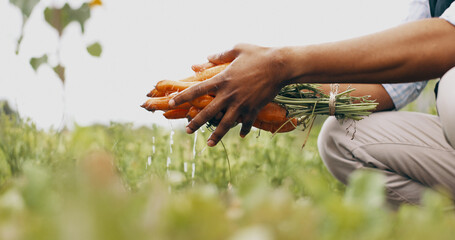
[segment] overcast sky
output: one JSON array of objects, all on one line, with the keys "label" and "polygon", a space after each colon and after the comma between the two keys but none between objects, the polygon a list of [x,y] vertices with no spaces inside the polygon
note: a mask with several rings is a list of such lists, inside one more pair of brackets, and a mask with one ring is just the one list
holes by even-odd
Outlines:
[{"label": "overcast sky", "polygon": [[[240,42],[269,46],[302,45],[340,40],[375,32],[399,24],[406,14],[405,0],[327,0],[323,1],[305,0],[235,0],[227,1],[205,0],[130,0],[126,1],[104,0],[104,6],[94,9],[92,17],[86,24],[86,34],[82,35],[79,26],[75,23],[68,26],[60,43],[56,32],[44,21],[43,10],[49,3],[57,5],[67,1],[41,0],[26,26],[20,54],[15,54],[15,43],[19,35],[22,19],[19,10],[9,4],[9,0],[0,0],[0,99],[6,99],[25,117],[30,117],[41,128],[61,128],[62,116],[66,116],[65,123],[85,125],[94,123],[131,122],[137,125],[150,124],[171,125],[160,113],[151,114],[138,106],[146,100],[145,94],[161,79],[178,79],[191,75],[190,65],[205,61],[207,55],[228,49]],[[61,47],[61,59],[66,68],[67,81],[64,86],[48,66],[41,67],[36,74],[28,64],[29,58],[49,54],[51,63],[56,64],[55,52],[59,43]],[[98,40],[103,46],[102,58],[90,57],[85,49],[86,45]],[[83,1],[68,1],[76,6]]]}]

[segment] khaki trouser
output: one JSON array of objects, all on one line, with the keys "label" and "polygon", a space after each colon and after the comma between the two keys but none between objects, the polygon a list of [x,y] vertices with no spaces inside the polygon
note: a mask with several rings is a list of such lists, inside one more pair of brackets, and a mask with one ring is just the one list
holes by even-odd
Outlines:
[{"label": "khaki trouser", "polygon": [[409,112],[385,112],[375,113],[356,123],[355,139],[351,140],[351,134],[347,134],[347,129],[352,122],[341,123],[333,117],[328,118],[324,124],[318,140],[320,154],[329,171],[340,181],[347,185],[349,175],[356,169],[374,169],[383,173],[386,177],[386,191],[388,200],[395,208],[402,203],[419,204],[423,191],[427,188],[442,187],[450,191],[455,197],[455,67],[443,76],[440,82],[437,102],[437,106],[440,117],[421,113]]}]

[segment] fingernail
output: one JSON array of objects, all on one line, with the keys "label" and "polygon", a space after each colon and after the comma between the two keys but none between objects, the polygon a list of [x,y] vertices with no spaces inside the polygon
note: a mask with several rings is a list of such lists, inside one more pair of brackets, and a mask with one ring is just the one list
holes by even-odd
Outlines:
[{"label": "fingernail", "polygon": [[168,104],[170,105],[168,106],[172,108],[175,107],[175,103],[174,99],[171,99]]},{"label": "fingernail", "polygon": [[191,128],[187,127],[186,126],[186,131],[188,134],[192,134],[193,132]]},{"label": "fingernail", "polygon": [[241,139],[242,138],[245,138],[246,135],[244,134],[240,134]]},{"label": "fingernail", "polygon": [[211,140],[208,140],[207,145],[210,147],[214,147],[216,145],[215,141]]}]

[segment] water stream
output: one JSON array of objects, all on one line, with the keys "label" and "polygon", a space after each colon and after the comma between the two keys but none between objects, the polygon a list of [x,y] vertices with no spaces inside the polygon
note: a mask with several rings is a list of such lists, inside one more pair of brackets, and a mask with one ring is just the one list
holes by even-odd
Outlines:
[{"label": "water stream", "polygon": [[152,140],[152,150],[153,154],[155,154],[155,150],[156,152],[155,147],[155,138],[153,135]]},{"label": "water stream", "polygon": [[197,154],[196,149],[198,133],[198,131],[197,130],[194,134],[193,149],[192,166],[192,172],[191,174],[192,184],[194,187],[194,180],[196,168],[196,158]]},{"label": "water stream", "polygon": [[147,170],[148,166],[150,166],[152,162],[152,157],[150,154],[147,158],[146,168]]}]

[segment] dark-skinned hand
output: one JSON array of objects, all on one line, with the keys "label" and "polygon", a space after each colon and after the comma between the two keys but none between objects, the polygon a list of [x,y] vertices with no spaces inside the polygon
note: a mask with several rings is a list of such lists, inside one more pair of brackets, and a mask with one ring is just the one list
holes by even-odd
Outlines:
[{"label": "dark-skinned hand", "polygon": [[193,70],[198,71],[211,66],[231,62],[228,68],[212,78],[191,87],[174,97],[169,103],[172,107],[192,100],[207,93],[215,93],[216,96],[213,101],[198,114],[195,118],[191,120],[187,126],[186,131],[191,134],[213,118],[222,116],[218,125],[207,141],[208,146],[215,146],[231,128],[235,125],[237,120],[241,118],[242,124],[240,136],[245,137],[250,131],[260,109],[272,100],[285,83],[287,78],[283,62],[281,62],[276,49],[256,46],[247,44],[239,44],[230,50],[217,54],[208,57],[208,63],[193,66]]}]

